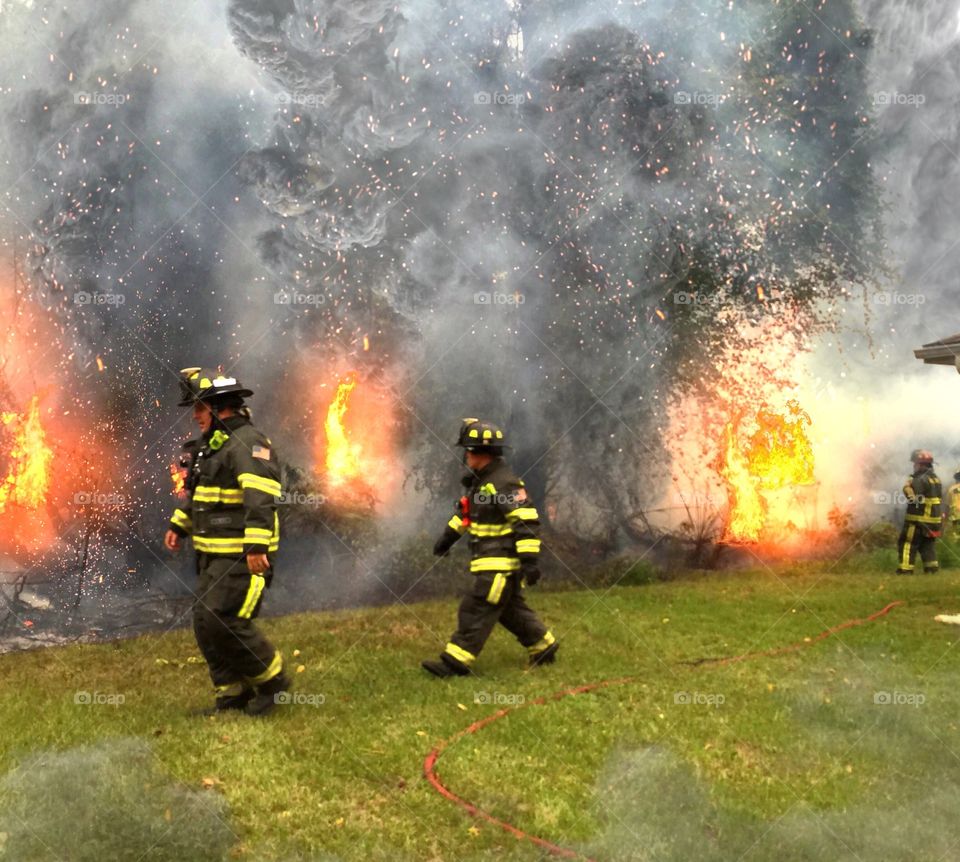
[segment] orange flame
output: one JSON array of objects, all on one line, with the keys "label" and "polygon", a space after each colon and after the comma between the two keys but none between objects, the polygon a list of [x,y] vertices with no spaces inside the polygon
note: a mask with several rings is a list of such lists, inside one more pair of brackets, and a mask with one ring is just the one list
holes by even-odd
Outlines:
[{"label": "orange flame", "polygon": [[173,487],[173,491],[176,497],[180,499],[185,499],[187,495],[186,488],[186,478],[187,470],[175,462],[170,464],[170,474]]},{"label": "orange flame", "polygon": [[727,487],[730,509],[727,538],[735,541],[752,542],[772,533],[797,528],[800,518],[797,495],[790,492],[800,486],[809,486],[815,484],[813,448],[806,430],[812,421],[796,400],[790,400],[782,414],[762,405],[754,418],[756,428],[744,447],[740,445],[738,430],[739,420],[728,423],[725,428],[725,444],[719,471]]},{"label": "orange flame", "polygon": [[38,398],[34,396],[25,415],[14,412],[0,413],[0,421],[10,432],[12,436],[7,475],[0,487],[0,512],[5,511],[8,504],[35,509],[45,502],[50,480],[49,467],[53,454],[46,441],[46,436],[40,422]]},{"label": "orange flame", "polygon": [[328,409],[324,426],[327,440],[326,459],[327,478],[332,487],[336,487],[359,478],[361,474],[361,446],[349,439],[344,424],[344,419],[347,412],[350,396],[356,386],[356,380],[353,374],[348,374],[346,378],[340,382],[335,396]]}]

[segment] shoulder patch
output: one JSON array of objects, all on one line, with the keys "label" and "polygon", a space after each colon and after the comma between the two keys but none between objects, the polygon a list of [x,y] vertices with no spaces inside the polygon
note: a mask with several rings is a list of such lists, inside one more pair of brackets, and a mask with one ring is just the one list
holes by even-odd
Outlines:
[{"label": "shoulder patch", "polygon": [[264,460],[270,460],[270,448],[260,445],[254,445],[251,451],[252,456]]}]

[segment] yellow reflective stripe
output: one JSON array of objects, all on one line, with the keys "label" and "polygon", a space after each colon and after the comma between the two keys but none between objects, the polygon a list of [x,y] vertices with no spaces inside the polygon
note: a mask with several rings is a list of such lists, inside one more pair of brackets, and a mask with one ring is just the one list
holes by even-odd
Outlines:
[{"label": "yellow reflective stripe", "polygon": [[448,522],[447,526],[459,533],[462,534],[465,528],[462,519],[458,515],[454,515]]},{"label": "yellow reflective stripe", "polygon": [[469,528],[471,535],[482,537],[496,537],[512,535],[513,529],[511,525],[507,524],[479,524],[472,521]]},{"label": "yellow reflective stripe", "polygon": [[469,665],[475,661],[476,656],[465,650],[450,641],[445,648],[445,652],[465,665]]},{"label": "yellow reflective stripe", "polygon": [[506,583],[506,575],[499,571],[495,576],[487,595],[486,600],[489,603],[495,605],[499,603],[504,588]]},{"label": "yellow reflective stripe", "polygon": [[541,548],[541,540],[534,538],[527,538],[525,539],[518,539],[516,542],[516,549],[517,553],[539,553]]},{"label": "yellow reflective stripe", "polygon": [[243,554],[243,541],[241,537],[229,538],[213,538],[194,536],[193,539],[195,550],[206,553],[230,553]]},{"label": "yellow reflective stripe", "polygon": [[252,614],[263,590],[266,582],[264,576],[257,574],[251,574],[251,581],[243,604],[237,614],[239,618],[249,618]]},{"label": "yellow reflective stripe", "polygon": [[182,510],[178,508],[174,512],[170,519],[171,523],[183,529],[188,531],[191,529],[192,523],[191,518]]},{"label": "yellow reflective stripe", "polygon": [[910,562],[910,551],[915,532],[915,526],[911,524],[906,532],[900,568],[906,570],[910,570],[914,567]]},{"label": "yellow reflective stripe", "polygon": [[909,514],[905,517],[905,521],[912,523],[935,524],[941,524],[941,518],[937,516],[917,515]]},{"label": "yellow reflective stripe", "polygon": [[227,503],[242,504],[243,500],[243,493],[241,488],[225,488],[214,486],[197,486],[194,491],[193,498],[194,502],[210,502],[215,503],[220,502]]},{"label": "yellow reflective stripe", "polygon": [[549,631],[545,633],[543,638],[535,644],[527,648],[530,654],[535,654],[541,652],[551,645],[556,641],[555,636]]},{"label": "yellow reflective stripe", "polygon": [[248,541],[260,538],[270,540],[273,536],[273,532],[267,528],[246,527],[244,533],[244,539]]},{"label": "yellow reflective stripe", "polygon": [[487,572],[491,571],[495,572],[514,571],[519,570],[520,566],[520,562],[518,558],[500,557],[480,557],[471,561],[471,572]]},{"label": "yellow reflective stripe", "polygon": [[266,682],[280,674],[283,668],[282,657],[279,651],[276,651],[274,656],[270,664],[264,672],[256,676],[247,678],[249,683],[253,685],[257,685]]},{"label": "yellow reflective stripe", "polygon": [[276,480],[250,473],[241,473],[238,477],[238,481],[240,485],[244,490],[251,489],[258,490],[273,496],[280,496],[282,491],[280,482]]},{"label": "yellow reflective stripe", "polygon": [[483,485],[478,489],[480,494],[487,494],[491,496],[496,495],[497,491],[494,485],[488,482]]},{"label": "yellow reflective stripe", "polygon": [[532,507],[522,507],[506,512],[507,519],[531,520],[537,520],[538,518],[537,510]]}]

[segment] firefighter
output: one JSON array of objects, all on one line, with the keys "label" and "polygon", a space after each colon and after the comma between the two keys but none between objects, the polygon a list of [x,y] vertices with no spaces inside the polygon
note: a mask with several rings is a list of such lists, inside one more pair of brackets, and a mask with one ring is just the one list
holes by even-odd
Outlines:
[{"label": "firefighter", "polygon": [[960,540],[960,465],[958,465],[953,475],[954,483],[948,488],[946,496],[947,508],[947,512],[945,516],[949,529],[949,537],[955,542]]},{"label": "firefighter", "polygon": [[556,639],[525,601],[524,589],[540,580],[538,558],[540,549],[538,512],[528,496],[523,481],[516,477],[502,457],[506,441],[502,431],[490,422],[472,418],[463,420],[456,445],[465,449],[465,462],[469,471],[462,481],[467,491],[434,548],[434,554],[443,557],[464,533],[469,532],[473,585],[460,604],[457,629],[438,659],[423,661],[421,666],[435,676],[467,675],[497,622],[511,632],[527,650],[531,667],[554,662],[558,648]]},{"label": "firefighter", "polygon": [[264,590],[269,587],[274,573],[270,557],[279,547],[279,531],[275,500],[281,493],[279,465],[270,440],[252,425],[243,399],[253,394],[232,378],[212,369],[190,368],[181,372],[181,407],[193,407],[193,415],[202,432],[200,446],[193,459],[188,498],[174,511],[164,542],[169,551],[178,551],[183,538],[191,535],[197,558],[198,581],[193,609],[193,625],[197,643],[207,663],[216,694],[215,706],[206,713],[241,710],[255,716],[269,713],[289,686],[280,654],[253,623],[260,610]]},{"label": "firefighter", "polygon": [[933,456],[928,450],[917,449],[911,455],[913,473],[904,486],[903,491],[907,501],[906,514],[898,545],[899,563],[897,574],[913,573],[915,556],[919,553],[925,572],[931,573],[939,571],[935,542],[940,535],[941,521],[941,484],[933,469]]}]

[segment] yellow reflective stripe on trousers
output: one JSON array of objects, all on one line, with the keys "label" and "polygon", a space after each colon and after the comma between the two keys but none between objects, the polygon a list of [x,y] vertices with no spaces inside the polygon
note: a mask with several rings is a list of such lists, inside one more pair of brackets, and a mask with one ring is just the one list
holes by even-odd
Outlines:
[{"label": "yellow reflective stripe on trousers", "polygon": [[215,486],[198,486],[194,489],[193,500],[196,502],[200,502],[234,504],[242,504],[243,500],[243,492],[241,488],[226,488]]},{"label": "yellow reflective stripe on trousers", "polygon": [[495,605],[499,603],[505,586],[507,577],[503,572],[498,572],[494,577],[493,581],[487,595],[486,600],[489,604]]},{"label": "yellow reflective stripe on trousers", "polygon": [[905,516],[905,521],[909,523],[936,524],[941,524],[941,518],[936,516],[915,515],[909,514]]},{"label": "yellow reflective stripe on trousers", "polygon": [[239,554],[243,554],[243,541],[242,537],[225,538],[211,538],[199,536],[194,536],[193,539],[195,549],[200,552],[206,553]]},{"label": "yellow reflective stripe on trousers", "polygon": [[472,573],[485,572],[498,572],[517,571],[520,567],[520,562],[518,558],[498,557],[482,557],[472,560],[470,570]]},{"label": "yellow reflective stripe on trousers", "polygon": [[506,513],[506,518],[514,520],[537,520],[538,518],[537,510],[532,507],[520,507]]},{"label": "yellow reflective stripe on trousers", "polygon": [[475,656],[464,649],[451,642],[448,642],[445,648],[445,652],[462,663],[468,665],[475,661]]},{"label": "yellow reflective stripe on trousers", "polygon": [[237,615],[240,618],[249,618],[252,614],[261,595],[266,583],[265,576],[258,574],[251,574],[250,584],[243,604],[240,609]]},{"label": "yellow reflective stripe on trousers", "polygon": [[551,631],[547,631],[542,639],[535,644],[527,648],[530,654],[535,654],[541,652],[557,641]]},{"label": "yellow reflective stripe on trousers", "polygon": [[283,666],[281,653],[276,651],[270,664],[264,672],[254,677],[248,678],[248,682],[253,685],[261,684],[268,681],[281,673]]},{"label": "yellow reflective stripe on trousers", "polygon": [[912,523],[908,528],[906,533],[900,566],[904,570],[912,569],[914,567],[910,562],[910,552],[916,528]]},{"label": "yellow reflective stripe on trousers", "polygon": [[241,473],[238,477],[238,481],[240,485],[244,490],[249,489],[259,490],[272,496],[276,497],[281,496],[281,486],[280,482],[269,478],[256,475],[252,473]]},{"label": "yellow reflective stripe on trousers", "polygon": [[471,522],[469,529],[471,535],[478,537],[500,537],[514,534],[511,524],[486,524]]},{"label": "yellow reflective stripe on trousers", "polygon": [[191,518],[182,510],[178,508],[174,512],[170,519],[171,523],[189,532],[192,526]]},{"label": "yellow reflective stripe on trousers", "polygon": [[521,554],[528,553],[539,553],[541,548],[541,540],[533,538],[528,538],[524,539],[518,539],[516,542],[516,551]]}]

